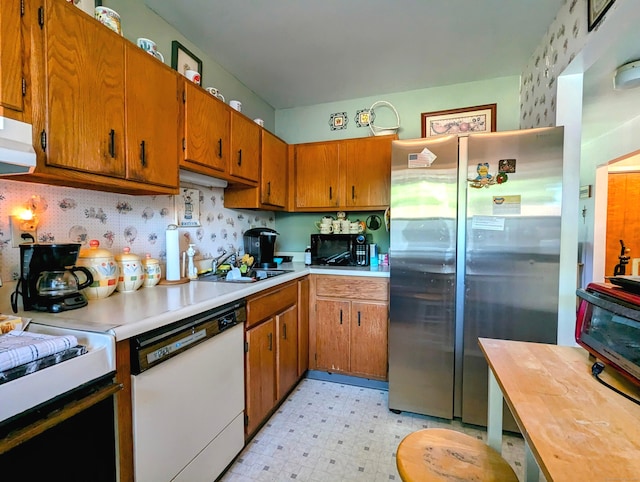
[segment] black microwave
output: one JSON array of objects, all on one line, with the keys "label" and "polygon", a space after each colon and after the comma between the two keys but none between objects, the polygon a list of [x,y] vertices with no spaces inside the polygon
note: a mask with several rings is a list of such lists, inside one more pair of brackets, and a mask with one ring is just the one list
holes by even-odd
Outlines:
[{"label": "black microwave", "polygon": [[363,234],[311,234],[311,257],[312,265],[354,266],[369,266],[370,262],[369,253],[369,244],[372,236]]}]

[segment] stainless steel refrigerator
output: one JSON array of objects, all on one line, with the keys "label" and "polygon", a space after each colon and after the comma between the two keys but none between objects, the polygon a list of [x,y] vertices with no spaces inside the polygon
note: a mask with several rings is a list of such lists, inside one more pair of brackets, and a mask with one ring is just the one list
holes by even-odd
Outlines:
[{"label": "stainless steel refrigerator", "polygon": [[[390,243],[389,408],[445,418],[461,417],[463,422],[486,426],[488,368],[477,341],[481,337],[550,343],[555,344],[557,339],[562,183],[563,128],[557,127],[503,132],[472,134],[466,137],[452,136],[393,141]],[[509,429],[517,429],[506,409],[504,422]]]}]

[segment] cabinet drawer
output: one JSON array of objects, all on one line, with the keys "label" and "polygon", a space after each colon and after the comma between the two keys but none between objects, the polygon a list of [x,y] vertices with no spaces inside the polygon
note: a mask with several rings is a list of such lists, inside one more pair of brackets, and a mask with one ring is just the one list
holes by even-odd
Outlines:
[{"label": "cabinet drawer", "polygon": [[347,298],[352,299],[363,299],[373,301],[388,301],[389,296],[388,291],[388,279],[374,279],[362,277],[338,276],[334,276],[318,275],[316,279],[316,296]]},{"label": "cabinet drawer", "polygon": [[285,285],[276,287],[252,297],[247,300],[247,321],[246,327],[249,328],[274,315],[281,312],[286,308],[297,302],[297,282],[291,282]]}]

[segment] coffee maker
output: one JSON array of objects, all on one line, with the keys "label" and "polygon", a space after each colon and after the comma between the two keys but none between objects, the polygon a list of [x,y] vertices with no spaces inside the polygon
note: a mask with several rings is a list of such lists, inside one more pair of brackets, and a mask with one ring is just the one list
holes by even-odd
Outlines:
[{"label": "coffee maker", "polygon": [[244,245],[244,252],[254,257],[254,267],[259,268],[264,268],[268,269],[278,267],[274,260],[274,251],[276,238],[279,233],[270,228],[253,228],[245,232],[243,237]]},{"label": "coffee maker", "polygon": [[[93,276],[86,267],[74,266],[79,254],[80,244],[71,243],[67,244],[24,243],[19,245],[20,249],[20,264],[21,274],[14,292],[11,296],[11,305],[15,314],[18,310],[18,295],[22,295],[23,307],[25,311],[35,310],[39,311],[58,312],[82,307],[87,305],[87,298],[79,291],[93,284]],[[86,279],[82,281],[78,280],[77,272],[82,272]]]}]

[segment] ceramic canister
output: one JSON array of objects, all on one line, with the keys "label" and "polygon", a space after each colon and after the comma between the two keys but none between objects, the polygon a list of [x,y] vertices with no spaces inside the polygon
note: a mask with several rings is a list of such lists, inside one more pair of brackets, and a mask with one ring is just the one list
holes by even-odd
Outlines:
[{"label": "ceramic canister", "polygon": [[150,257],[152,256],[147,253],[145,259],[142,260],[144,275],[144,280],[143,285],[145,288],[149,287],[153,287],[159,283],[161,277],[161,273],[160,264],[158,260]]},{"label": "ceramic canister", "polygon": [[116,263],[113,255],[109,250],[99,247],[100,244],[98,240],[91,240],[89,244],[89,248],[80,250],[79,256],[76,265],[85,267],[89,269],[93,276],[94,282],[82,291],[88,299],[94,299],[105,298],[109,296],[115,291],[118,279],[119,269]]},{"label": "ceramic canister", "polygon": [[130,247],[125,247],[122,253],[115,256],[115,259],[120,269],[120,273],[116,289],[120,292],[132,292],[141,287],[144,281],[144,275],[141,262],[139,257],[130,253]]}]

